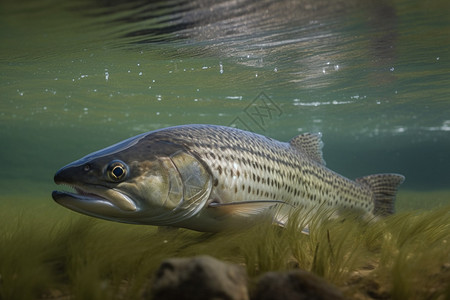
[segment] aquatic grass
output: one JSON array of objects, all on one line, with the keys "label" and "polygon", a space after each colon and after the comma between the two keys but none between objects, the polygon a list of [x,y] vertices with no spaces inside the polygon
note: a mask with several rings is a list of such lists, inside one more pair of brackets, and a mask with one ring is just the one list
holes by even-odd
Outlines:
[{"label": "aquatic grass", "polygon": [[247,268],[247,272],[250,277],[257,276],[269,271],[280,270],[284,270],[288,268],[289,248],[286,236],[287,232],[280,227],[271,224],[270,220],[267,220],[255,226],[244,234],[246,240],[240,247],[240,251],[244,257],[244,262]]},{"label": "aquatic grass", "polygon": [[0,299],[31,299],[34,294],[38,294],[44,291],[48,286],[47,284],[53,280],[51,273],[42,262],[44,260],[47,244],[40,242],[45,240],[45,230],[28,227],[22,212],[12,217],[8,215],[2,209],[0,217],[1,220],[8,220],[8,222],[1,222],[0,233]]},{"label": "aquatic grass", "polygon": [[362,238],[358,228],[355,226],[350,226],[340,223],[342,224],[333,224],[326,229],[318,230],[316,246],[314,254],[314,258],[310,270],[318,275],[328,279],[332,282],[337,284],[341,284],[347,280],[345,276],[356,270],[362,268],[367,262],[361,261],[362,255],[361,256],[362,248],[361,242]]},{"label": "aquatic grass", "polygon": [[[293,257],[298,262],[298,266],[303,269],[308,270],[336,284],[343,284],[353,272],[369,264],[367,250],[364,246],[364,233],[363,229],[367,224],[357,216],[350,214],[342,215],[337,217],[335,210],[324,210],[312,216],[308,221],[310,229],[310,235],[290,234],[290,245]],[[295,230],[296,228],[303,228],[305,220],[300,225],[293,223],[288,230]],[[294,211],[294,213],[290,220],[302,220],[300,211],[297,217]]]},{"label": "aquatic grass", "polygon": [[194,240],[198,234],[185,231],[169,231],[162,234],[157,232],[156,228],[151,226],[138,226],[106,222],[90,218],[82,222],[89,225],[77,224],[72,230],[76,232],[75,237],[70,243],[65,262],[68,266],[69,284],[71,288],[70,294],[77,299],[86,299],[90,294],[89,299],[113,299],[119,296],[130,299],[139,298],[144,285],[153,274],[159,265],[165,258],[175,256],[184,247],[188,247],[188,242]]},{"label": "aquatic grass", "polygon": [[[200,233],[188,230],[159,230],[155,227],[122,224],[95,219],[73,213],[57,207],[15,207],[1,204],[0,209],[0,299],[58,299],[66,297],[73,299],[141,299],[144,292],[147,296],[153,277],[162,260],[172,257],[187,257],[205,254],[245,266],[251,280],[268,271],[280,271],[300,268],[313,272],[340,287],[348,298],[437,299],[447,299],[449,294],[450,270],[449,245],[450,237],[449,206],[425,211],[404,212],[381,220],[366,221],[351,215],[335,217],[332,211],[324,211],[309,218],[302,217],[301,209],[294,211],[286,229],[271,225],[269,220],[245,230],[223,232],[219,234]],[[309,228],[309,236],[301,232],[307,224]]]},{"label": "aquatic grass", "polygon": [[404,213],[389,218],[385,221],[386,227],[382,242],[379,264],[376,272],[380,278],[384,278],[385,284],[391,287],[391,292],[394,299],[406,298],[413,299],[436,298],[447,290],[447,297],[450,283],[450,206],[428,211],[420,211]]}]

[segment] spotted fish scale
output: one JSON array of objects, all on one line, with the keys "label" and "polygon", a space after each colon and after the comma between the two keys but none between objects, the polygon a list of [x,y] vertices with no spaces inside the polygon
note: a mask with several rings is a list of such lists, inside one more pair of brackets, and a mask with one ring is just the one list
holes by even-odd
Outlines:
[{"label": "spotted fish scale", "polygon": [[[320,135],[306,133],[293,139],[288,143],[280,142],[270,138],[253,133],[226,127],[206,125],[176,127],[159,132],[155,135],[156,139],[167,140],[181,144],[194,153],[208,166],[214,178],[214,188],[211,196],[212,200],[221,203],[258,200],[277,200],[286,202],[293,206],[301,206],[307,208],[317,207],[319,205],[363,210],[375,214],[388,214],[393,212],[393,203],[382,203],[376,208],[375,191],[371,191],[371,185],[374,180],[382,185],[389,183],[394,186],[403,180],[403,176],[395,174],[386,174],[370,176],[365,179],[359,179],[352,181],[327,168],[322,160]],[[396,189],[392,187],[387,189],[395,195]]]}]

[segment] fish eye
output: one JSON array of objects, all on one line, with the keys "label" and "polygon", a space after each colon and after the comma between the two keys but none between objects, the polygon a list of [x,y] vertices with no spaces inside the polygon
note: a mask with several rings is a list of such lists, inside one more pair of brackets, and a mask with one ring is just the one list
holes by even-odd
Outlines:
[{"label": "fish eye", "polygon": [[109,165],[107,169],[107,174],[109,178],[113,181],[119,181],[125,178],[127,174],[127,168],[125,164],[123,162],[119,161],[114,161],[109,164]]}]

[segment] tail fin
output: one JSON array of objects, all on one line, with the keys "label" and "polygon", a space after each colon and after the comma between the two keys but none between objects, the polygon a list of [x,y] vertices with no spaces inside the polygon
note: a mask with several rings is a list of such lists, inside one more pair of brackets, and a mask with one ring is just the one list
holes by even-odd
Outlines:
[{"label": "tail fin", "polygon": [[393,214],[395,210],[395,198],[397,191],[398,187],[406,178],[402,175],[398,174],[376,174],[358,178],[355,181],[370,187],[370,188],[374,194],[374,207],[373,214],[376,216],[385,216]]}]

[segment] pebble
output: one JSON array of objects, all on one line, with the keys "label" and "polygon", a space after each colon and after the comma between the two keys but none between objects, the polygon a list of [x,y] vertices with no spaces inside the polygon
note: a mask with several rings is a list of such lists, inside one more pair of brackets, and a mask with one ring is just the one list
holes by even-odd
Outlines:
[{"label": "pebble", "polygon": [[153,283],[152,291],[153,299],[178,300],[188,300],[192,299],[199,300],[248,300],[247,279],[245,269],[241,266],[223,262],[214,258],[207,256],[199,256],[191,258],[173,258],[166,260],[160,265]]},{"label": "pebble", "polygon": [[302,270],[293,270],[295,271],[279,272],[269,272],[264,274],[259,280],[253,294],[252,299],[265,300],[331,300],[341,300],[345,299],[341,292],[337,288],[316,275],[312,273]]}]

